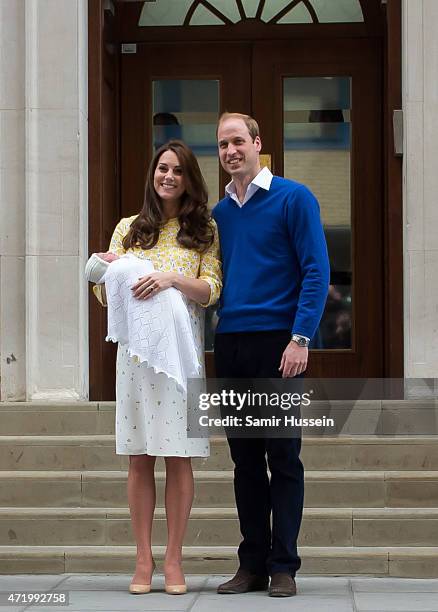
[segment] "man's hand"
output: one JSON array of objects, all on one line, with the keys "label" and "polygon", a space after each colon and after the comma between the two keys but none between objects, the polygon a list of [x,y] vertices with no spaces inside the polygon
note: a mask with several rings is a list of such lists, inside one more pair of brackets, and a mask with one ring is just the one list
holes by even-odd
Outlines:
[{"label": "man's hand", "polygon": [[301,347],[295,342],[291,340],[285,349],[282,356],[279,370],[282,371],[282,378],[293,377],[302,373],[306,370],[308,358],[308,347]]},{"label": "man's hand", "polygon": [[154,272],[152,273],[140,278],[138,282],[131,288],[133,292],[133,297],[140,299],[147,299],[161,291],[169,288],[173,286],[175,278],[175,272]]},{"label": "man's hand", "polygon": [[112,263],[111,262],[116,260],[120,258],[115,254],[111,252],[107,251],[109,252],[96,253],[97,256],[102,259],[108,263]]}]

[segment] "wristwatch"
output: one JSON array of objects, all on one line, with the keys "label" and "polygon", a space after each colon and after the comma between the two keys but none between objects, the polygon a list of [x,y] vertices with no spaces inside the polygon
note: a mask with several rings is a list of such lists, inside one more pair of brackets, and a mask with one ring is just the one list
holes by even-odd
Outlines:
[{"label": "wristwatch", "polygon": [[297,334],[292,334],[292,341],[296,342],[300,347],[308,347],[310,343],[310,339],[308,337]]}]

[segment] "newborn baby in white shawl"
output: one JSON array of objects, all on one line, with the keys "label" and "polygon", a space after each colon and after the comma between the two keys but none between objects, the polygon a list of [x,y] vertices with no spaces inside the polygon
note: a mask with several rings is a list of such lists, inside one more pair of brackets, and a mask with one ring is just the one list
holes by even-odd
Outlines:
[{"label": "newborn baby in white shawl", "polygon": [[105,283],[108,306],[108,331],[106,340],[128,346],[129,354],[153,369],[157,373],[163,372],[175,381],[179,390],[187,392],[187,379],[199,377],[201,373],[201,365],[198,358],[189,315],[183,294],[175,288],[166,289],[145,300],[133,297],[131,288],[140,278],[154,271],[153,265],[149,260],[137,258],[134,254],[127,254],[109,264],[95,254],[90,257],[85,270],[87,279],[98,284]]}]

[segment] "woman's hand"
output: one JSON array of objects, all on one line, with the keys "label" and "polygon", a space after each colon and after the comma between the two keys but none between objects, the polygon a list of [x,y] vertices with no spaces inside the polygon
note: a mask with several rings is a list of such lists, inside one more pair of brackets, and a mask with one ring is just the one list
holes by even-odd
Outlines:
[{"label": "woman's hand", "polygon": [[100,253],[96,253],[97,256],[107,262],[107,263],[111,263],[111,262],[116,260],[119,259],[118,255],[108,251],[109,252]]},{"label": "woman's hand", "polygon": [[133,292],[133,296],[138,299],[147,299],[156,295],[161,291],[173,287],[176,276],[175,272],[154,272],[152,273],[140,278],[138,282],[131,288]]}]

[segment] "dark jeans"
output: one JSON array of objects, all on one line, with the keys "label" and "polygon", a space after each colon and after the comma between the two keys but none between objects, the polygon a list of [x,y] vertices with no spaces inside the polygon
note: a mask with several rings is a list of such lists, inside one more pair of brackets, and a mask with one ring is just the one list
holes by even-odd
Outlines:
[{"label": "dark jeans", "polygon": [[[301,564],[297,551],[297,541],[302,518],[304,491],[304,471],[300,458],[301,438],[228,438],[232,460],[235,464],[234,477],[234,486],[241,533],[243,538],[238,550],[240,567],[259,575],[286,572],[294,576]],[[221,378],[278,378],[282,375],[278,370],[282,354],[291,337],[290,331],[280,331],[216,334],[215,343],[216,377]],[[270,480],[267,471],[267,464],[271,473]],[[271,526],[271,510],[272,514],[272,531]]]}]

